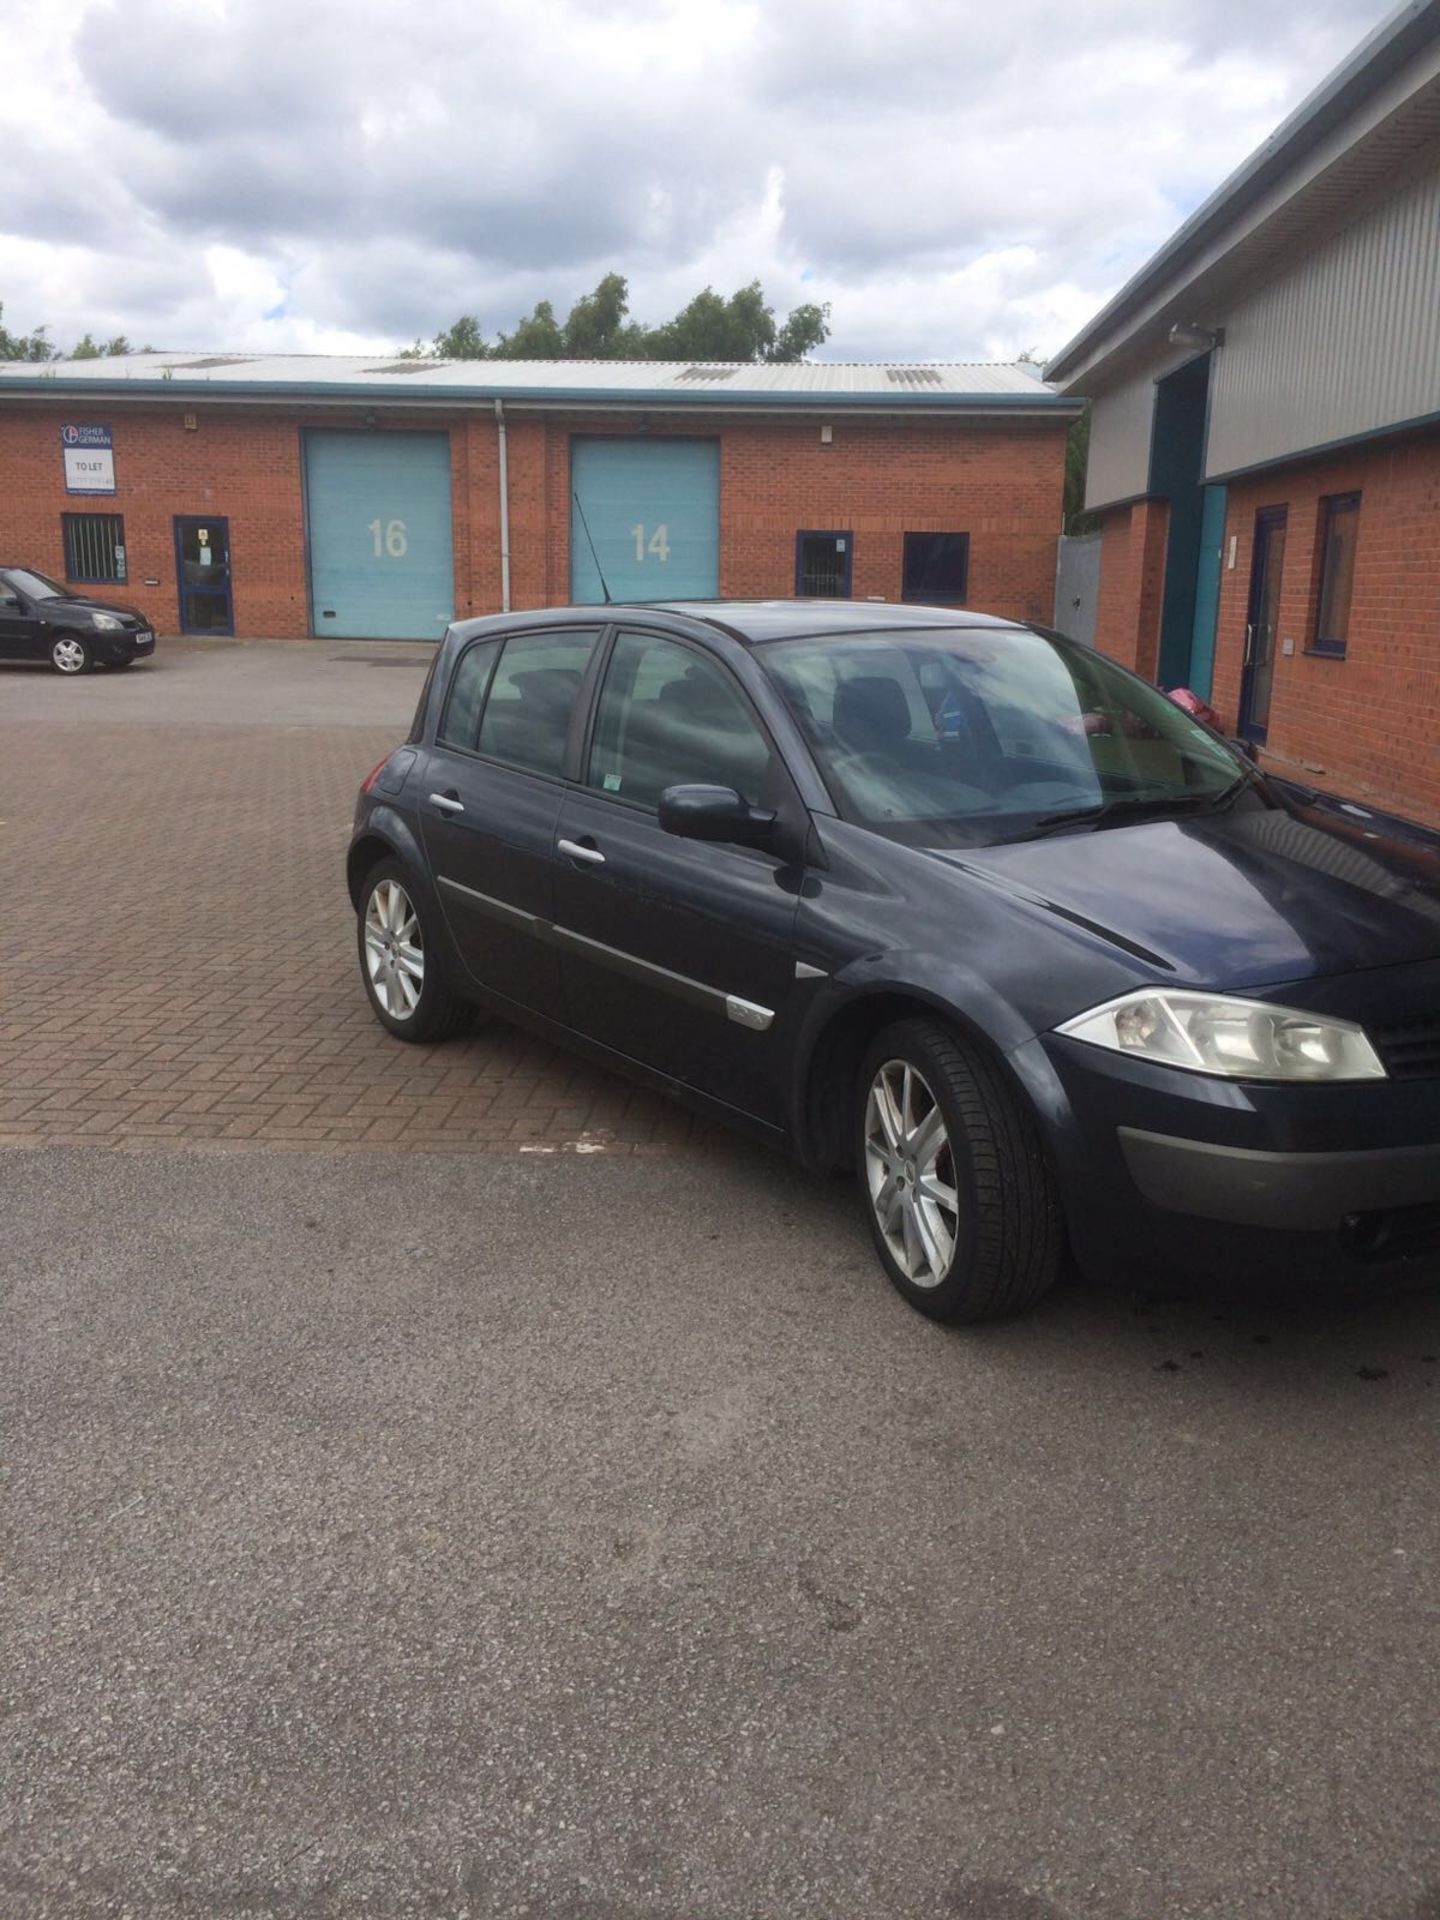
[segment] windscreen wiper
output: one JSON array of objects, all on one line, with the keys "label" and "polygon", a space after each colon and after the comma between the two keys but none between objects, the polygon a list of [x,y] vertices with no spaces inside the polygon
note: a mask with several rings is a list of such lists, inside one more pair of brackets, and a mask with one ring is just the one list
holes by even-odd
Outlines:
[{"label": "windscreen wiper", "polygon": [[1235,798],[1251,782],[1243,776],[1217,793],[1186,793],[1153,795],[1117,795],[1089,806],[1041,815],[1031,825],[1013,838],[1018,841],[1041,836],[1074,825],[1100,826],[1118,819],[1135,819],[1150,814],[1161,816],[1177,812],[1215,811]]}]

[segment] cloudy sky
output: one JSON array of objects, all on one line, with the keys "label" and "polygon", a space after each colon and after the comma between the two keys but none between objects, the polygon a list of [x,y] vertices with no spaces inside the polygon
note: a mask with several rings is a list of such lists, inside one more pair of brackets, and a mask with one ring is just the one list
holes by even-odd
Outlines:
[{"label": "cloudy sky", "polygon": [[427,335],[469,310],[491,334],[547,296],[561,309],[613,267],[628,275],[636,317],[659,322],[708,282],[725,292],[758,276],[779,312],[807,299],[832,303],[830,358],[992,358],[1055,350],[1389,8],[1369,0],[871,0],[346,0],[4,0],[6,80],[0,110],[0,298],[9,327],[45,324],[65,347],[86,330],[167,348],[371,351]]}]

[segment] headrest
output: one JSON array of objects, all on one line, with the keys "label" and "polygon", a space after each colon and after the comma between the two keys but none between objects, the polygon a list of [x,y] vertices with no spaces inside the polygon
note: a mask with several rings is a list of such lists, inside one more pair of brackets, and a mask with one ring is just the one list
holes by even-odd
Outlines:
[{"label": "headrest", "polygon": [[841,681],[836,688],[832,721],[836,733],[853,745],[867,747],[888,744],[909,738],[911,730],[909,705],[898,682],[889,676],[865,675]]}]

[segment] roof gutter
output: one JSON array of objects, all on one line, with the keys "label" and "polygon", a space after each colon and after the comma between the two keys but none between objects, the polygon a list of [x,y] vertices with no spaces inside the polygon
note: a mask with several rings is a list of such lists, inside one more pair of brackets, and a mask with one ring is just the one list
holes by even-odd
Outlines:
[{"label": "roof gutter", "polygon": [[117,403],[160,400],[192,407],[198,403],[383,406],[407,410],[431,406],[488,408],[498,401],[528,409],[585,409],[702,412],[840,411],[1076,414],[1081,403],[1038,386],[1034,393],[823,391],[768,393],[751,389],[731,395],[717,389],[681,393],[671,389],[597,390],[588,387],[533,389],[432,385],[409,391],[352,382],[320,383],[310,386],[274,381],[226,382],[87,378],[70,381],[42,374],[0,378],[0,402],[6,398]]}]

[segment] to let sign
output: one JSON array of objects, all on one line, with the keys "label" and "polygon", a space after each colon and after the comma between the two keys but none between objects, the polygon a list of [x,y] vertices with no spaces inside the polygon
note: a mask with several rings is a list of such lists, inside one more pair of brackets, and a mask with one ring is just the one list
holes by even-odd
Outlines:
[{"label": "to let sign", "polygon": [[116,491],[112,431],[108,425],[66,423],[61,427],[66,489],[71,494],[112,494]]}]

